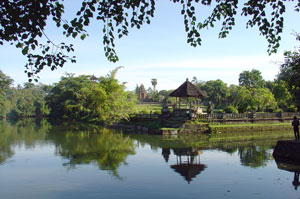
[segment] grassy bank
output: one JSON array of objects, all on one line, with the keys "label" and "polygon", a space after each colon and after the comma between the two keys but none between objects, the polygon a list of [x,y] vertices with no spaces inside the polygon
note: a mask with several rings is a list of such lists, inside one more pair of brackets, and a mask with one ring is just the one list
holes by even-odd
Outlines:
[{"label": "grassy bank", "polygon": [[136,104],[134,108],[135,112],[138,113],[150,114],[150,112],[155,113],[161,113],[162,106],[159,104]]}]

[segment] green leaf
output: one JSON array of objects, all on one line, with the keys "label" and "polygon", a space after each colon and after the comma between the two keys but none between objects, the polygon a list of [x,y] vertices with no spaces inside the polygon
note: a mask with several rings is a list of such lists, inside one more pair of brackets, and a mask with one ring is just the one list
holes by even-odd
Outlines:
[{"label": "green leaf", "polygon": [[80,40],[84,40],[86,38],[86,34],[82,34],[80,38],[82,39]]},{"label": "green leaf", "polygon": [[24,49],[23,47],[22,54],[25,55],[28,53],[29,47],[27,45]]},{"label": "green leaf", "polygon": [[77,38],[75,37],[79,34],[77,32],[73,32],[72,35],[73,38]]},{"label": "green leaf", "polygon": [[21,42],[17,43],[16,47],[18,48],[22,48],[23,47],[23,43],[19,43]]},{"label": "green leaf", "polygon": [[64,24],[63,27],[63,28],[67,30],[69,27],[69,25],[68,24]]}]

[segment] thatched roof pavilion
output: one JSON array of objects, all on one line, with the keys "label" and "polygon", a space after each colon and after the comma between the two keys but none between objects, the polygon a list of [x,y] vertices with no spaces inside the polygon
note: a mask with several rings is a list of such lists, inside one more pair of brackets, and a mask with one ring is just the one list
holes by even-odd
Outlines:
[{"label": "thatched roof pavilion", "polygon": [[[181,107],[181,98],[186,98],[186,99],[190,98],[194,98],[199,99],[206,96],[206,94],[199,88],[194,85],[186,79],[186,80],[184,83],[171,93],[168,95],[171,97],[176,97],[176,102],[175,106],[177,107],[177,97],[179,98],[179,102],[178,106],[180,110]],[[197,103],[198,105],[198,102]]]},{"label": "thatched roof pavilion", "polygon": [[196,97],[198,98],[206,96],[206,94],[199,88],[194,85],[186,79],[186,81],[184,83],[171,93],[168,95],[171,97]]}]

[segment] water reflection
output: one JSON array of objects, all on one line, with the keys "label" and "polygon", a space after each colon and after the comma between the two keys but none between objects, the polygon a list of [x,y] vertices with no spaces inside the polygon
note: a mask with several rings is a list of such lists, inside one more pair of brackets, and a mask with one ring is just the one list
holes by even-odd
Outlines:
[{"label": "water reflection", "polygon": [[[257,141],[251,139],[243,140],[235,137],[233,142],[227,134],[196,139],[191,137],[165,138],[161,136],[134,135],[124,134],[97,127],[90,127],[74,125],[56,125],[52,126],[20,123],[13,125],[7,123],[0,125],[0,150],[2,165],[0,165],[1,174],[0,187],[0,198],[144,198],[262,198],[299,198],[299,179],[300,167],[289,167],[290,172],[278,172],[274,161],[269,161],[272,145],[271,139]],[[117,177],[124,176],[124,181],[117,180],[106,173],[108,172]],[[257,168],[267,163],[267,167],[255,170],[251,168]],[[127,158],[136,152],[137,155]],[[8,162],[11,158],[15,162]],[[128,163],[131,166],[122,166]],[[107,170],[103,172],[98,169]]]},{"label": "water reflection", "polygon": [[[122,165],[127,165],[126,159],[130,155],[135,154],[135,140],[141,145],[150,145],[152,149],[157,149],[162,148],[162,154],[166,162],[169,162],[171,151],[175,154],[178,162],[170,167],[182,175],[189,182],[201,172],[205,169],[206,165],[200,163],[200,156],[201,150],[211,149],[215,149],[226,152],[230,154],[238,153],[242,165],[247,167],[256,168],[266,166],[269,160],[272,160],[272,156],[269,150],[275,142],[268,140],[263,140],[259,143],[254,141],[236,141],[237,138],[229,134],[208,136],[209,135],[196,135],[180,136],[176,138],[172,138],[159,136],[134,134],[123,134],[114,132],[97,126],[79,125],[55,125],[51,126],[46,120],[39,123],[32,121],[23,121],[12,124],[2,121],[0,122],[0,164],[4,164],[10,158],[14,155],[14,147],[23,145],[27,148],[34,148],[37,143],[41,144],[50,143],[55,146],[55,154],[63,157],[67,161],[62,164],[68,169],[74,169],[77,165],[88,164],[94,164],[102,170],[106,170],[114,176],[119,177],[118,168]],[[240,137],[245,136],[241,133]]]},{"label": "water reflection", "polygon": [[[139,141],[139,143],[143,144],[147,143],[153,148],[162,148],[162,154],[166,162],[168,162],[170,154],[170,149],[181,148],[194,148],[203,150],[207,150],[214,149],[222,151],[232,155],[238,153],[240,160],[242,166],[254,168],[265,167],[270,160],[274,160],[272,154],[270,150],[275,146],[277,140],[265,139],[267,140],[251,140],[250,142],[247,136],[245,141],[243,140],[236,141],[238,136],[242,137],[244,134],[242,132],[240,136],[237,132],[234,136],[229,134],[216,135],[218,136],[214,139],[212,135],[209,139],[208,135],[187,135],[179,136],[176,138],[163,136],[159,136],[135,134],[130,134],[130,137]],[[274,132],[272,135],[274,136]]]},{"label": "water reflection", "polygon": [[298,188],[300,184],[299,179],[299,172],[294,172],[294,179],[292,183],[294,186],[295,190],[297,190],[297,188]]},{"label": "water reflection", "polygon": [[[176,172],[183,176],[186,181],[190,184],[193,178],[197,178],[195,177],[202,172],[207,166],[205,164],[201,164],[200,161],[200,155],[202,154],[202,150],[198,150],[197,148],[176,148],[172,149],[174,154],[176,157],[176,163],[171,165],[170,167]],[[166,162],[168,162],[170,154],[171,154],[171,149],[169,148],[163,148],[162,151],[162,155],[164,158]]]},{"label": "water reflection", "polygon": [[23,145],[24,144],[26,148],[33,148],[39,142],[44,140],[46,133],[50,130],[51,126],[46,120],[42,120],[38,122],[34,120],[21,120],[23,121],[18,121],[11,124],[5,121],[0,121],[0,165],[5,163],[10,158],[15,154],[14,147]]},{"label": "water reflection", "polygon": [[238,153],[240,157],[241,164],[245,166],[248,166],[254,168],[262,167],[266,166],[268,161],[273,159],[273,158],[272,154],[268,151],[270,148],[270,146],[257,146],[253,145],[251,146],[239,147],[238,149]]},{"label": "water reflection", "polygon": [[98,129],[98,131],[89,131],[85,130],[79,131],[78,130],[74,131],[70,130],[66,131],[56,132],[53,131],[49,133],[47,138],[55,143],[55,154],[63,157],[68,161],[62,165],[70,169],[76,168],[76,165],[87,164],[93,164],[99,167],[99,169],[109,171],[109,173],[116,177],[120,177],[117,168],[122,164],[126,165],[127,164],[126,160],[127,156],[135,154],[135,147],[134,140],[122,134],[114,133],[107,129]]},{"label": "water reflection", "polygon": [[16,147],[24,147],[27,149],[35,148],[38,144],[43,145],[50,143],[55,146],[55,154],[63,157],[68,161],[62,164],[69,169],[76,168],[76,165],[87,164],[93,164],[97,166],[102,170],[106,170],[115,177],[119,177],[117,169],[122,164],[127,165],[126,156],[135,154],[135,147],[134,140],[122,134],[114,133],[107,129],[101,128],[94,126],[82,125],[78,124],[74,125],[52,125],[45,120],[37,122],[33,120],[23,120],[17,122],[11,123],[4,121],[0,121],[0,165],[7,163],[9,159],[13,157],[15,153]]},{"label": "water reflection", "polygon": [[297,190],[300,185],[299,179],[300,169],[300,164],[299,162],[295,162],[290,160],[281,160],[275,159],[276,164],[279,169],[284,170],[289,172],[294,173],[293,182],[292,180],[292,185],[293,185],[295,190]]}]

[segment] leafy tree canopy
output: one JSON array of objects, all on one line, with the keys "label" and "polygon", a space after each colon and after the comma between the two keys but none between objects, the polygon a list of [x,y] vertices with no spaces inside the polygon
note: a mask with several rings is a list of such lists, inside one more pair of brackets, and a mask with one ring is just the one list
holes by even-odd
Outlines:
[{"label": "leafy tree canopy", "polygon": [[[279,84],[281,80],[287,82],[289,92],[290,92],[297,107],[299,111],[300,109],[300,86],[299,88],[300,82],[300,75],[299,77],[300,71],[300,48],[297,49],[293,51],[286,51],[284,54],[285,61],[284,62],[281,66],[280,71],[277,77]],[[297,40],[300,41],[300,36],[299,34],[295,36]]]},{"label": "leafy tree canopy", "polygon": [[288,106],[292,104],[292,96],[288,89],[288,83],[285,81],[281,80],[275,83],[274,84],[273,93],[275,98],[278,103],[278,104],[282,109],[286,110]]},{"label": "leafy tree canopy", "polygon": [[0,94],[5,90],[3,89],[7,89],[13,82],[13,81],[10,77],[6,75],[0,70]]},{"label": "leafy tree canopy", "polygon": [[239,89],[235,100],[235,104],[237,105],[239,112],[244,113],[242,112],[253,111],[260,111],[258,112],[265,111],[270,111],[270,110],[274,111],[277,107],[277,103],[274,97],[274,96],[269,89],[265,88],[253,88],[249,89],[243,86]]},{"label": "leafy tree canopy", "polygon": [[99,123],[108,123],[119,120],[123,118],[127,118],[129,111],[131,111],[133,105],[133,101],[128,99],[128,94],[124,91],[125,87],[123,84],[119,84],[117,79],[115,79],[116,72],[120,68],[117,68],[105,77],[101,77],[96,80],[92,80],[91,76],[83,75],[76,77],[72,74],[68,74],[62,78],[60,82],[56,84],[46,98],[46,100],[51,110],[50,116],[54,119],[76,121],[85,121]]},{"label": "leafy tree canopy", "polygon": [[217,107],[222,105],[223,104],[228,93],[228,89],[227,84],[223,82],[224,81],[217,79],[219,80],[211,80],[206,82],[201,88],[203,91],[207,93],[207,100],[213,103]]},{"label": "leafy tree canopy", "polygon": [[[76,62],[75,57],[67,53],[74,51],[73,44],[57,43],[53,43],[45,33],[46,24],[52,20],[58,28],[62,27],[62,34],[68,37],[79,38],[84,39],[88,34],[85,28],[91,24],[89,23],[94,19],[102,22],[103,40],[105,54],[108,59],[113,62],[119,61],[115,49],[115,39],[128,35],[130,27],[140,29],[145,23],[149,24],[154,15],[155,7],[155,0],[122,0],[118,1],[110,0],[84,0],[79,10],[77,11],[76,16],[68,20],[64,19],[63,14],[65,10],[63,0],[45,0],[41,1],[21,0],[17,1],[11,0],[4,0],[0,2],[0,46],[7,42],[20,49],[23,55],[27,57],[28,61],[25,68],[30,81],[33,79],[37,81],[37,74],[45,67],[49,67],[54,71],[58,66],[63,67],[67,61]],[[262,0],[249,0],[241,3],[237,0],[230,1],[218,0],[214,1],[210,0],[170,0],[171,2],[181,4],[182,6],[181,13],[184,19],[184,25],[187,36],[187,43],[194,47],[201,44],[201,39],[200,30],[214,26],[218,20],[222,25],[219,35],[220,39],[226,37],[235,24],[235,21],[240,9],[241,15],[249,18],[246,24],[247,28],[256,26],[269,43],[268,50],[270,54],[276,52],[278,48],[284,24],[284,19],[283,15],[286,11],[286,4],[291,3],[281,0],[276,1]],[[197,9],[200,5],[204,7],[214,5],[212,12],[203,22],[197,19]],[[294,1],[294,11],[299,13],[300,7],[300,1]],[[42,42],[46,39],[45,43]]]},{"label": "leafy tree canopy", "polygon": [[239,76],[239,85],[242,86],[246,86],[248,88],[260,88],[264,87],[265,83],[265,81],[264,81],[260,71],[256,70],[257,69],[253,69],[250,71],[243,71]]}]

